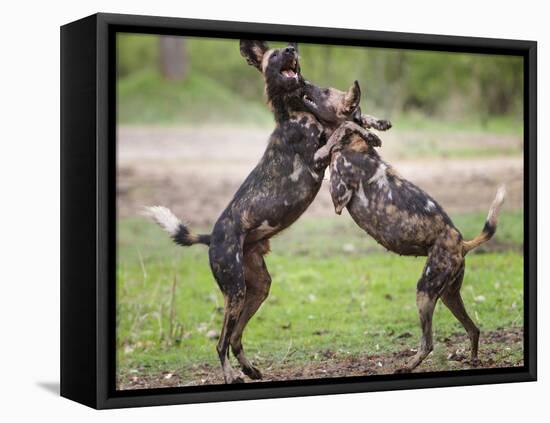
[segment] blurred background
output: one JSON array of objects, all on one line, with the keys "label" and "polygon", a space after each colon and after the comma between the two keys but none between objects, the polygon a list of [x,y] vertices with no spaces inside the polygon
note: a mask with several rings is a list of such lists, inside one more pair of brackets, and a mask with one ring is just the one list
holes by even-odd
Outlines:
[{"label": "blurred background", "polygon": [[[302,72],[306,78],[321,86],[331,86],[344,90],[357,78],[366,92],[364,102],[372,113],[390,117],[409,124],[428,118],[488,130],[512,130],[522,124],[523,74],[522,58],[516,57],[335,46],[300,44]],[[214,122],[236,125],[244,123],[258,125],[272,123],[271,115],[265,106],[262,82],[253,68],[244,66],[236,40],[227,40],[127,34],[118,37],[119,123],[138,124],[210,124]],[[278,47],[282,43],[271,43]]]},{"label": "blurred background", "polygon": [[[237,40],[173,37],[133,34],[120,34],[117,41],[119,181],[119,211],[123,216],[135,214],[136,207],[152,201],[170,205],[187,214],[192,223],[210,225],[243,179],[261,156],[274,123],[263,93],[263,79],[255,68],[248,66],[240,54]],[[512,196],[516,208],[521,204],[521,156],[523,149],[523,67],[521,58],[517,57],[300,44],[302,71],[306,78],[321,86],[331,86],[344,90],[357,78],[362,87],[362,107],[364,112],[393,121],[393,129],[381,135],[384,143],[381,153],[387,161],[404,160],[400,165],[408,176],[428,189],[442,203],[461,210],[482,204],[490,198],[497,182],[508,178],[512,183]],[[329,215],[333,212],[325,197],[321,196],[320,207],[313,207],[312,212]],[[447,190],[448,185],[460,186],[460,191]],[[197,199],[197,208],[189,204],[190,198]],[[476,181],[464,184],[472,174]],[[458,193],[464,194],[457,203]],[[427,173],[425,161],[430,163]],[[436,159],[449,159],[446,163]]]},{"label": "blurred background", "polygon": [[[166,205],[197,230],[207,232],[262,154],[275,123],[263,95],[263,77],[240,56],[238,40],[173,37],[119,33],[117,40],[117,209],[118,213],[117,320],[119,387],[128,388],[221,382],[214,346],[221,323],[223,301],[211,275],[205,247],[182,248],[174,246],[167,235],[139,214],[144,205]],[[383,144],[378,152],[404,176],[424,189],[440,202],[467,239],[478,234],[498,185],[506,183],[508,194],[495,239],[469,255],[463,294],[473,319],[490,338],[485,343],[486,367],[522,365],[523,291],[523,62],[519,57],[300,44],[302,74],[315,84],[345,89],[357,78],[362,88],[362,112],[391,120],[394,128],[380,134]],[[275,379],[391,372],[417,343],[419,333],[414,300],[416,282],[425,259],[400,257],[386,252],[353,223],[347,214],[335,216],[326,181],[316,199],[299,221],[273,240],[267,263],[274,280],[271,295],[245,333],[245,349]],[[467,348],[460,326],[447,311],[437,312],[436,335],[449,341],[429,358],[424,369],[450,369],[468,366],[463,360],[448,361],[446,356],[463,357],[455,347]],[[358,356],[363,367],[342,367],[338,364]]]}]

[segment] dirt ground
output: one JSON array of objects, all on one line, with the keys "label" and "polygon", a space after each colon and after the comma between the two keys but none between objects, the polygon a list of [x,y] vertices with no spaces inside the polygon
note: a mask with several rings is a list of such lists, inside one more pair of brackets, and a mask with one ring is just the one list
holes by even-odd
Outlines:
[{"label": "dirt ground", "polygon": [[[332,350],[320,351],[323,360],[298,365],[292,362],[291,358],[287,355],[285,360],[275,363],[260,364],[265,378],[260,382],[292,380],[392,374],[404,364],[408,358],[415,354],[415,349],[405,349],[394,353],[382,353],[357,357],[340,357]],[[118,389],[123,390],[220,384],[224,383],[220,366],[200,365],[186,371],[184,377],[180,376],[177,370],[164,372],[157,374],[127,374],[119,376]],[[517,359],[510,351],[521,351],[523,347],[523,330],[519,328],[511,328],[481,334],[480,345],[480,361],[476,368],[503,368],[523,366],[523,359]],[[415,372],[430,372],[446,370],[463,370],[475,368],[469,360],[469,343],[465,334],[455,333],[451,337],[438,340],[435,352],[428,357]]]},{"label": "dirt ground", "polygon": [[[150,205],[166,205],[193,225],[211,225],[227,204],[238,187],[260,158],[265,148],[270,129],[169,128],[121,127],[118,131],[117,156],[118,163],[117,178],[118,213],[121,217],[138,215],[142,206]],[[434,139],[434,134],[410,132],[389,132],[382,135],[384,144],[380,151],[381,155],[405,177],[416,183],[437,199],[450,214],[473,211],[487,210],[499,183],[506,183],[508,192],[506,207],[521,208],[523,199],[523,157],[510,155],[458,158],[447,157],[403,159],[405,151],[425,138]],[[438,135],[438,142],[474,148],[480,146],[506,150],[521,142],[520,137],[476,134]],[[334,214],[326,180],[321,191],[304,216],[330,216]]]}]

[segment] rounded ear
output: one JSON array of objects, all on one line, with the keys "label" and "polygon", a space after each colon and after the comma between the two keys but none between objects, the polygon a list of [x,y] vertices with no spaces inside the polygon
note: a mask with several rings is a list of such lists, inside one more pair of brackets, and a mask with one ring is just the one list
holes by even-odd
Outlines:
[{"label": "rounded ear", "polygon": [[265,53],[268,49],[268,45],[265,41],[251,40],[240,40],[240,51],[241,55],[245,58],[248,64],[254,66],[260,71],[262,70],[262,60]]},{"label": "rounded ear", "polygon": [[349,89],[346,94],[344,99],[345,107],[349,111],[353,110],[358,107],[361,99],[361,90],[358,81],[356,80]]}]

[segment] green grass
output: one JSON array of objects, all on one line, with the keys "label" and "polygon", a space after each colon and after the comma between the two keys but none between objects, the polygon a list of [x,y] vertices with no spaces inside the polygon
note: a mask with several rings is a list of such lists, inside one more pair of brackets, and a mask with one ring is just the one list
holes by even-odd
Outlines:
[{"label": "green grass", "polygon": [[[415,302],[415,287],[425,259],[397,256],[381,249],[346,217],[329,219],[303,220],[272,241],[272,253],[266,258],[273,280],[270,296],[245,331],[245,347],[252,358],[262,363],[288,359],[296,364],[321,359],[322,351],[329,350],[344,356],[394,351],[418,346],[419,332]],[[209,331],[217,332],[221,325],[223,300],[209,270],[206,247],[185,248],[176,247],[160,229],[143,219],[123,219],[118,222],[117,321],[118,370],[121,374],[172,371],[177,370],[183,378],[194,366],[205,364],[216,365],[215,340],[207,336]],[[466,275],[462,291],[468,311],[483,331],[523,326],[523,257],[521,253],[523,216],[520,211],[502,214],[495,242],[510,247],[501,251],[468,254]],[[435,315],[435,340],[463,330],[447,309],[439,303]],[[485,216],[477,213],[455,216],[454,221],[467,238],[479,233]],[[397,340],[398,335],[409,332],[413,336]],[[175,279],[176,285],[175,295],[171,296]]]},{"label": "green grass", "polygon": [[[205,73],[191,69],[187,80],[179,82],[163,80],[154,69],[145,69],[120,79],[117,86],[118,99],[117,118],[118,123],[123,125],[202,126],[206,128],[219,126],[260,127],[270,130],[273,126],[273,117],[261,94],[257,97],[257,101],[250,101],[244,96],[230,90],[221,82]],[[397,142],[393,147],[397,158],[457,157],[468,158],[521,155],[523,150],[521,139],[522,123],[505,117],[489,119],[485,127],[477,120],[473,119],[459,122],[448,121],[409,113],[396,116],[393,120],[394,126],[388,134],[380,134],[385,145],[392,149],[392,143]],[[517,138],[516,142],[510,136]]]},{"label": "green grass", "polygon": [[[191,68],[189,75],[184,81],[177,82],[164,80],[155,69],[145,69],[118,80],[117,88],[118,104],[118,120],[119,124],[162,125],[218,125],[273,126],[273,117],[262,95],[258,96],[256,101],[250,101],[240,94],[229,89],[227,85],[207,74]],[[523,129],[522,122],[509,117],[490,117],[484,125],[477,119],[453,121],[411,113],[403,113],[393,119],[394,131],[420,130],[432,133],[436,136],[447,133],[471,133],[521,136]],[[425,147],[427,153],[433,153],[434,147],[429,141],[423,140],[421,145]],[[521,152],[521,148],[514,148],[511,153]],[[487,154],[495,154],[490,148]],[[480,149],[475,149],[477,155]]]},{"label": "green grass", "polygon": [[394,125],[390,132],[400,144],[396,156],[402,158],[450,157],[471,158],[478,158],[497,156],[517,156],[523,153],[523,123],[508,117],[491,117],[484,126],[479,119],[465,119],[458,121],[431,118],[411,113],[399,115],[392,120]]},{"label": "green grass", "polygon": [[260,101],[256,102],[247,101],[230,91],[226,87],[215,80],[197,72],[191,72],[186,80],[179,82],[164,81],[155,70],[146,69],[127,78],[119,79],[117,86],[118,105],[117,103],[118,122],[124,124],[146,124],[199,125],[204,124],[215,125],[219,124],[232,125],[266,125],[273,124],[273,118],[267,106]]},{"label": "green grass", "polygon": [[462,132],[487,134],[523,136],[523,121],[510,116],[492,116],[488,118],[483,122],[476,117],[464,118],[456,120],[448,119],[443,119],[436,117],[430,118],[424,115],[416,113],[403,113],[396,118],[394,128],[401,130],[425,130],[436,133],[458,133]]},{"label": "green grass", "polygon": [[405,131],[396,130],[396,136],[401,142],[400,149],[396,151],[395,156],[402,159],[435,158],[441,157],[448,158],[467,158],[476,159],[493,157],[512,156],[520,156],[523,152],[523,145],[518,137],[518,142],[505,144],[499,143],[491,143],[487,142],[483,135],[472,135],[473,138],[466,143],[454,133],[449,132],[443,137],[436,128],[435,132],[427,131],[424,137],[409,137],[410,134]]}]

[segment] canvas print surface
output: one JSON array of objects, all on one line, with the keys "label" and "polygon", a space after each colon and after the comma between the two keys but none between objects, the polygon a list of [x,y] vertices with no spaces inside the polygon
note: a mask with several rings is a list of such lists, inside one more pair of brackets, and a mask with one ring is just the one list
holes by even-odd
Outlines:
[{"label": "canvas print surface", "polygon": [[515,367],[524,365],[523,61],[522,57],[261,41],[118,33],[117,38],[117,138],[116,201],[117,216],[116,327],[116,381],[118,390],[296,380]]}]

